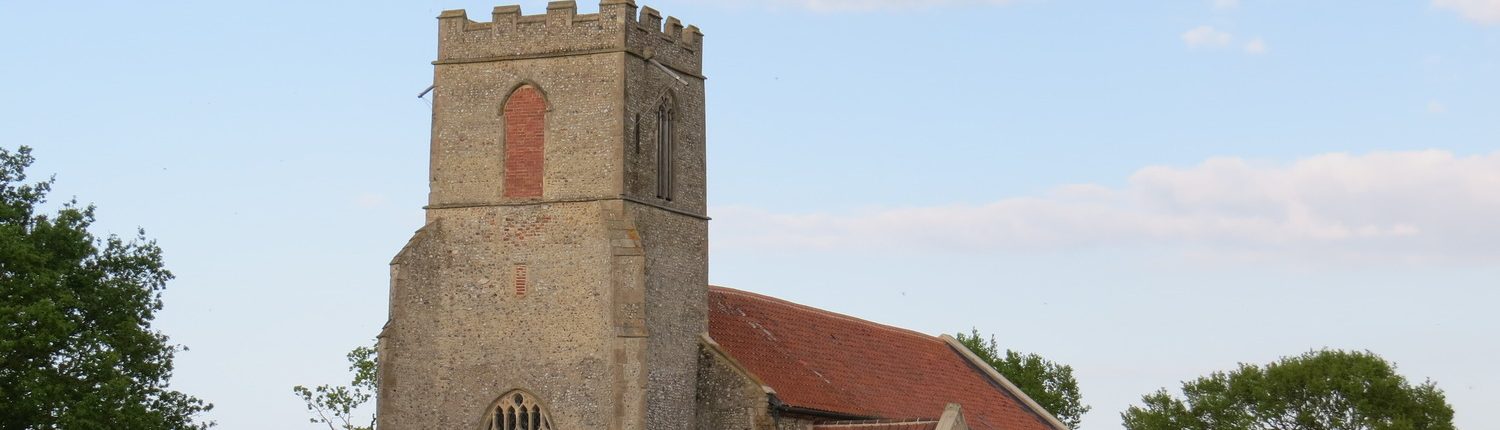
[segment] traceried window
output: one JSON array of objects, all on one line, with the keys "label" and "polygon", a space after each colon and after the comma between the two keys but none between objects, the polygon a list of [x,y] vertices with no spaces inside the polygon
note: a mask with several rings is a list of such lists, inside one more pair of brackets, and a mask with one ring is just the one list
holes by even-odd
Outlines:
[{"label": "traceried window", "polygon": [[675,177],[674,173],[675,157],[675,135],[674,113],[669,100],[664,100],[658,108],[657,151],[657,188],[656,197],[669,201],[673,199]]},{"label": "traceried window", "polygon": [[547,412],[532,395],[520,390],[515,390],[500,397],[490,412],[484,430],[551,430],[550,418]]}]

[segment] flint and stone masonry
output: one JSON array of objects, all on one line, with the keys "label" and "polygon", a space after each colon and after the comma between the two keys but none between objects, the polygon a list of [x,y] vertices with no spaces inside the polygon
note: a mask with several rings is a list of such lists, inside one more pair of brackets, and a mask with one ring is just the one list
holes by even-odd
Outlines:
[{"label": "flint and stone masonry", "polygon": [[707,285],[707,237],[702,36],[698,29],[628,0],[602,0],[596,14],[578,14],[574,1],[552,1],[544,14],[523,15],[517,6],[495,7],[488,22],[471,21],[463,10],[441,13],[434,78],[428,206],[425,223],[392,260],[389,319],[379,338],[378,427],[384,430],[888,430],[901,429],[976,430],[1066,430],[1064,426],[952,338],[938,338],[749,293]]},{"label": "flint and stone masonry", "polygon": [[[378,426],[386,430],[475,429],[510,428],[661,430],[700,428],[696,412],[702,341],[706,328],[707,243],[702,38],[699,30],[628,0],[603,0],[596,14],[579,14],[573,1],[550,2],[544,14],[523,15],[517,6],[495,7],[488,23],[472,21],[464,11],[444,11],[439,17],[439,46],[434,75],[429,202],[425,224],[391,262],[390,319],[380,335]],[[673,195],[657,197],[660,181],[670,181]],[[671,111],[671,127],[658,127],[659,112]],[[658,140],[659,129],[673,134]]]}]

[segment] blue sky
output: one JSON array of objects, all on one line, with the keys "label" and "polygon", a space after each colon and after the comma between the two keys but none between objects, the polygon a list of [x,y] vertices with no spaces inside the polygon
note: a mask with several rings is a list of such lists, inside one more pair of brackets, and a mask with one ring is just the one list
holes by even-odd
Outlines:
[{"label": "blue sky", "polygon": [[[1215,370],[1325,347],[1371,350],[1395,361],[1412,380],[1432,379],[1448,392],[1461,428],[1487,428],[1500,421],[1499,343],[1500,256],[1500,58],[1500,0],[1327,1],[1225,0],[1142,2],[1041,0],[742,0],[645,3],[702,28],[706,36],[712,236],[711,281],[935,334],[978,328],[1011,347],[1074,365],[1091,412],[1085,428],[1119,428],[1118,413],[1145,393]],[[306,415],[289,386],[346,381],[342,354],[375,334],[385,319],[388,260],[422,222],[430,107],[414,96],[430,83],[438,11],[465,7],[481,18],[495,4],[476,1],[368,2],[8,2],[0,3],[0,76],[7,102],[0,104],[0,145],[36,147],[36,173],[58,175],[57,196],[99,204],[102,231],[128,234],[139,225],[158,238],[178,279],[170,285],[158,327],[192,350],[180,354],[173,386],[216,403],[212,417],[225,429],[299,428]],[[526,1],[525,13],[541,13],[545,2]]]}]

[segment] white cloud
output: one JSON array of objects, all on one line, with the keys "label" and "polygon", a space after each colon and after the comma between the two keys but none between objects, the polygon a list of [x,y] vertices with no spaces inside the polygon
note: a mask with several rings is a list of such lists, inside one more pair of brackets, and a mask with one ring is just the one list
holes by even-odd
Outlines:
[{"label": "white cloud", "polygon": [[1474,21],[1487,24],[1493,24],[1500,23],[1500,0],[1432,0],[1432,5],[1439,8],[1454,10],[1460,13],[1467,18]]},{"label": "white cloud", "polygon": [[1229,33],[1217,30],[1211,26],[1203,25],[1185,32],[1181,36],[1182,40],[1190,47],[1196,48],[1201,47],[1217,48],[1227,46],[1232,42],[1233,36]]},{"label": "white cloud", "polygon": [[1427,107],[1427,112],[1438,114],[1447,112],[1447,108],[1445,104],[1435,100],[1433,100],[1428,102]]},{"label": "white cloud", "polygon": [[1240,3],[1239,0],[1214,0],[1213,4],[1216,9],[1230,9],[1238,7]]},{"label": "white cloud", "polygon": [[1121,188],[1088,184],[1059,187],[1042,196],[1008,198],[987,204],[876,209],[847,213],[778,213],[744,207],[714,207],[715,247],[822,248],[848,250],[925,250],[970,252],[1169,247],[1187,255],[1293,261],[1386,262],[1500,262],[1500,178],[1500,152],[1461,158],[1445,150],[1351,154],[1337,153],[1318,155],[1287,163],[1264,163],[1235,158],[1212,158],[1190,168],[1155,166],[1138,169]]},{"label": "white cloud", "polygon": [[1246,53],[1258,55],[1260,54],[1264,54],[1270,50],[1262,38],[1255,38],[1244,44],[1244,49]]},{"label": "white cloud", "polygon": [[1010,3],[1010,0],[772,0],[772,4],[797,7],[817,11],[830,12],[917,9],[944,6],[1000,5]]}]

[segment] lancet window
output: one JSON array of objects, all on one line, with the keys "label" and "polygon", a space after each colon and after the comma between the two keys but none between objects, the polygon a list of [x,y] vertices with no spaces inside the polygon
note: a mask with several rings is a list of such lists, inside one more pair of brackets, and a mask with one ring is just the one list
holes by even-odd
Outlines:
[{"label": "lancet window", "polygon": [[664,100],[658,109],[657,148],[657,188],[656,197],[669,201],[673,199],[675,177],[674,173],[675,157],[675,135],[674,113],[669,100]]}]

